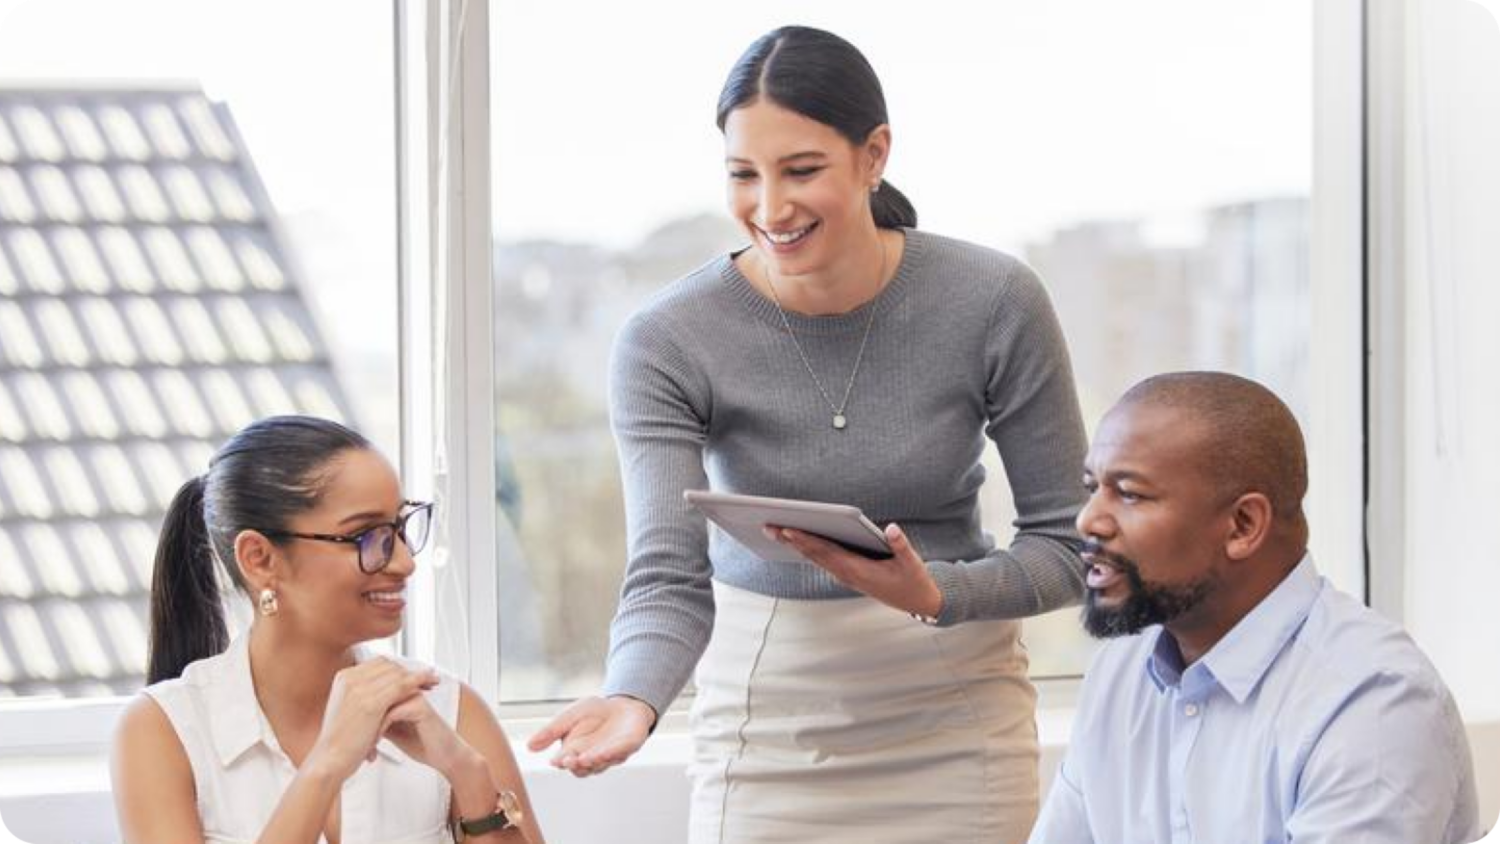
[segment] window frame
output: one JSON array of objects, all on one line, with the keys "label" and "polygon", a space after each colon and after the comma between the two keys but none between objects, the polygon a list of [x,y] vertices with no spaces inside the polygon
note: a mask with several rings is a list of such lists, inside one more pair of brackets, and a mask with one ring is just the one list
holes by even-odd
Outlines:
[{"label": "window frame", "polygon": [[[412,493],[440,504],[429,564],[418,569],[403,650],[409,655],[441,666],[466,680],[488,701],[499,699],[499,624],[494,610],[496,582],[492,287],[490,283],[490,218],[488,4],[457,0],[424,3],[396,0],[399,238],[398,294],[401,298],[402,472]],[[462,619],[464,636],[454,638],[439,620]]]},{"label": "window frame", "polygon": [[[1309,474],[1318,481],[1310,486],[1307,508],[1315,525],[1310,546],[1320,571],[1340,588],[1369,602],[1370,592],[1366,517],[1362,503],[1369,495],[1364,469],[1368,458],[1364,437],[1349,437],[1347,431],[1368,429],[1363,402],[1362,335],[1366,305],[1364,244],[1362,238],[1367,210],[1365,192],[1370,177],[1364,155],[1367,103],[1364,60],[1368,36],[1364,23],[1366,0],[1326,0],[1308,12],[1313,16],[1313,173],[1310,246],[1313,320],[1321,337],[1334,338],[1313,350],[1311,378],[1315,395],[1337,397],[1314,406],[1306,435],[1321,444]],[[468,153],[482,159],[487,178],[491,101],[471,98],[472,91],[488,90],[488,76],[474,85],[460,78],[455,87],[463,91],[465,107],[483,111],[484,148]],[[1033,678],[1044,704],[1074,700],[1082,675]],[[530,717],[558,709],[561,700],[500,701],[497,680],[494,694],[488,694],[503,716]],[[497,628],[489,638],[469,641],[470,654],[483,654],[485,666],[494,665],[495,673],[469,677],[477,684],[505,670],[499,658],[500,636]],[[493,577],[484,587],[470,589],[466,609],[469,618],[497,616]],[[450,556],[457,560],[495,560],[495,519],[492,507],[485,517],[492,531],[479,539],[486,548],[455,548]],[[491,439],[476,436],[468,454],[474,465],[492,467],[494,456]],[[492,350],[493,325],[480,327],[482,342],[464,342],[475,356]],[[472,276],[469,282],[487,285],[486,304],[492,306],[491,279]],[[465,49],[489,52],[488,32],[483,44],[465,41]],[[488,69],[488,60],[461,65],[458,76],[477,66]],[[469,243],[468,248],[483,249],[488,260],[490,244]],[[672,710],[684,708],[680,699]]]},{"label": "window frame", "polygon": [[[410,496],[441,502],[444,531],[435,524],[431,548],[416,576],[401,652],[440,665],[470,683],[510,723],[549,716],[559,708],[559,701],[499,702],[500,644],[496,605],[491,218],[488,9],[483,2],[392,0],[396,46],[396,127],[401,468]],[[1311,501],[1319,566],[1339,585],[1400,621],[1404,572],[1393,537],[1401,535],[1400,451],[1393,444],[1401,426],[1399,328],[1399,263],[1369,247],[1371,241],[1393,243],[1400,236],[1399,193],[1390,193],[1399,174],[1400,93],[1380,90],[1394,80],[1387,63],[1400,55],[1399,24],[1389,11],[1370,16],[1368,0],[1327,0],[1314,6],[1314,129],[1312,273],[1324,283],[1314,287],[1314,324],[1337,339],[1313,361],[1315,389],[1340,397],[1328,414],[1315,414],[1308,433],[1322,442],[1344,444],[1312,467]],[[104,755],[127,697],[70,700],[38,699],[0,701],[0,766],[20,757]],[[1065,712],[1076,698],[1080,677],[1037,680],[1042,709]],[[664,729],[685,729],[679,704],[666,717]],[[1353,479],[1358,495],[1326,478]],[[462,636],[453,636],[450,619],[463,618]]]},{"label": "window frame", "polygon": [[1405,623],[1408,532],[1405,414],[1407,341],[1405,327],[1406,294],[1405,165],[1408,135],[1406,108],[1407,44],[1405,0],[1365,0],[1361,26],[1365,88],[1362,142],[1366,163],[1362,244],[1365,278],[1363,349],[1367,360],[1364,372],[1366,465],[1364,490],[1367,604],[1398,624]]}]

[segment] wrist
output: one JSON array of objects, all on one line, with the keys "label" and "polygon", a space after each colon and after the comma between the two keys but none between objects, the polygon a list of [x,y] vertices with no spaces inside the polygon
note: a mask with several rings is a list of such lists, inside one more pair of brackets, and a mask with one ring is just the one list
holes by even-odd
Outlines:
[{"label": "wrist", "polygon": [[606,699],[612,703],[617,702],[636,715],[644,722],[648,729],[653,729],[658,719],[658,713],[653,706],[638,698],[625,694],[616,694],[610,696]]},{"label": "wrist", "polygon": [[923,597],[919,598],[907,612],[911,617],[925,624],[932,626],[937,626],[945,604],[945,599],[941,589],[935,581],[929,577],[927,581],[927,588]]},{"label": "wrist", "polygon": [[[508,794],[496,784],[486,759],[476,751],[470,750],[445,774],[451,790],[451,803],[454,816],[454,841],[465,841],[469,835],[459,833],[457,824],[480,820],[492,814],[496,809],[497,795]],[[511,821],[519,823],[521,812],[506,812]]]},{"label": "wrist", "polygon": [[945,603],[944,596],[936,581],[929,578],[927,582],[928,587],[926,595],[921,603],[913,612],[918,615],[935,619],[941,615]]},{"label": "wrist", "polygon": [[297,768],[297,778],[315,785],[337,788],[354,772],[348,766],[341,763],[325,750],[315,747],[305,759],[302,765]]}]

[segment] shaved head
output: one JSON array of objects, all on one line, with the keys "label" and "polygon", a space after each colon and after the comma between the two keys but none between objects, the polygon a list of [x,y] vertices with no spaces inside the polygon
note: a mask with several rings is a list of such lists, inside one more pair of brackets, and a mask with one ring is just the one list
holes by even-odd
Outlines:
[{"label": "shaved head", "polygon": [[1307,458],[1301,430],[1289,408],[1270,390],[1251,380],[1224,372],[1171,372],[1149,378],[1133,387],[1119,400],[1111,414],[1127,409],[1162,409],[1182,414],[1184,424],[1182,434],[1190,444],[1196,466],[1205,473],[1213,487],[1228,501],[1251,491],[1266,495],[1281,526],[1305,535],[1307,529],[1302,507],[1308,484]]}]

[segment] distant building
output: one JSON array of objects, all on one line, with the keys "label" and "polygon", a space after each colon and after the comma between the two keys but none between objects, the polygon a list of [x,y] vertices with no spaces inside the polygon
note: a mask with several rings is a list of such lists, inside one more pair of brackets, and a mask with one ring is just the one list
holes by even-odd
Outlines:
[{"label": "distant building", "polygon": [[273,210],[228,111],[193,87],[0,89],[0,695],[129,693],[143,685],[150,569],[158,527],[170,497],[189,476],[202,473],[215,446],[254,418],[295,411],[348,421],[351,413],[289,261]]},{"label": "distant building", "polygon": [[502,696],[524,698],[571,697],[596,687],[625,559],[624,511],[614,446],[607,419],[607,364],[616,332],[646,298],[698,266],[745,242],[733,223],[721,215],[706,214],[670,221],[627,250],[614,251],[594,245],[536,241],[496,244],[494,249],[497,495],[500,591],[497,602],[501,628]]},{"label": "distant building", "polygon": [[1151,242],[1139,221],[1090,221],[1057,231],[1046,241],[1027,246],[1026,258],[1044,278],[1065,330],[1087,414],[1097,415],[1134,382],[1158,372],[1192,367],[1231,370],[1267,383],[1301,416],[1307,409],[1306,365],[1312,333],[1307,198],[1291,197],[1255,200],[1207,209],[1201,216],[1201,237],[1167,246]]},{"label": "distant building", "polygon": [[1267,383],[1307,423],[1310,400],[1307,375],[1314,332],[1312,324],[1309,202],[1304,196],[1251,201],[1213,208],[1207,215],[1206,238],[1196,260],[1195,275],[1208,282],[1197,298],[1199,332],[1195,345],[1199,358]]},{"label": "distant building", "polygon": [[493,259],[496,331],[496,376],[501,396],[523,390],[523,384],[544,379],[554,393],[560,382],[588,408],[604,409],[606,364],[614,336],[634,310],[651,294],[728,250],[745,245],[745,237],[731,221],[719,214],[702,214],[667,222],[627,250],[613,251],[592,245],[539,241],[496,244]]},{"label": "distant building", "polygon": [[1163,370],[1180,368],[1194,346],[1193,297],[1201,280],[1192,278],[1193,254],[1190,249],[1153,246],[1145,241],[1139,223],[1132,221],[1090,221],[1059,230],[1043,243],[1027,246],[1026,259],[1041,274],[1052,297],[1069,346],[1085,411],[1093,418],[1138,379]]}]

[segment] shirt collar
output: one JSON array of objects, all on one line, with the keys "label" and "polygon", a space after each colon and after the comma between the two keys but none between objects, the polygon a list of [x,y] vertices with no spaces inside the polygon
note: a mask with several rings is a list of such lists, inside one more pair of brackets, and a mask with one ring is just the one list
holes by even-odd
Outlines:
[{"label": "shirt collar", "polygon": [[[208,721],[212,740],[221,764],[227,767],[256,745],[262,745],[278,753],[282,752],[271,725],[261,709],[256,696],[249,660],[249,631],[234,639],[204,678],[204,693],[210,704]],[[377,752],[388,760],[399,763],[407,757],[389,740],[382,737],[377,743]],[[355,648],[355,662],[364,662],[374,654],[361,645]]]},{"label": "shirt collar", "polygon": [[[1323,580],[1318,574],[1309,553],[1305,555],[1289,574],[1191,668],[1201,667],[1239,703],[1243,703],[1287,644],[1301,627],[1323,587]],[[1178,685],[1185,672],[1176,642],[1164,628],[1158,628],[1155,641],[1147,661],[1147,673],[1160,692]]]},{"label": "shirt collar", "polygon": [[213,663],[215,668],[204,678],[203,689],[209,704],[209,727],[214,745],[222,765],[228,766],[256,744],[262,741],[263,719],[254,691],[248,656],[248,632],[235,638],[225,652]]},{"label": "shirt collar", "polygon": [[1148,652],[1146,663],[1147,674],[1159,692],[1164,692],[1170,687],[1176,687],[1180,682],[1183,670],[1180,653],[1174,638],[1168,634],[1164,627],[1157,626],[1154,631],[1155,639],[1153,645]]}]

